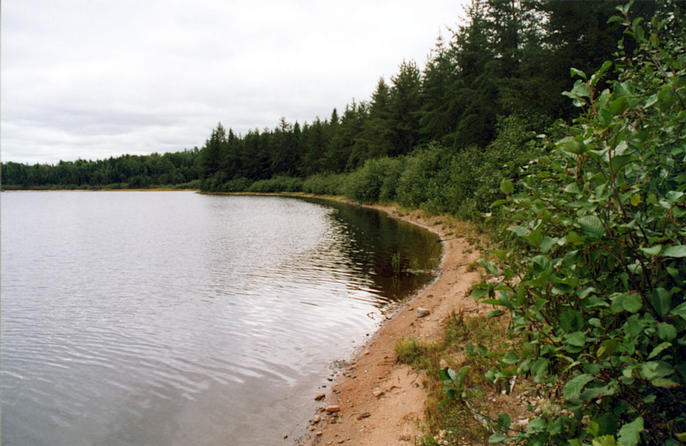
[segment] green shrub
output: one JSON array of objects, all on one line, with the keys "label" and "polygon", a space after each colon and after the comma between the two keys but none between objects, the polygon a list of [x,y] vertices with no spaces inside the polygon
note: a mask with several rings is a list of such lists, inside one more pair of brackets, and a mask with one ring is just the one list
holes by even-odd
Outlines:
[{"label": "green shrub", "polygon": [[366,203],[376,202],[382,200],[388,201],[395,198],[395,189],[402,170],[402,161],[399,159],[385,158],[367,160],[362,167],[349,174],[343,190],[345,195],[359,202]]},{"label": "green shrub", "polygon": [[[564,137],[553,143],[539,145],[532,164],[522,167],[515,178],[501,178],[501,192],[510,197],[501,203],[509,248],[499,253],[502,269],[484,260],[482,266],[502,280],[479,285],[472,295],[511,312],[512,328],[521,335],[522,343],[503,357],[503,364],[517,365],[517,373],[531,375],[545,390],[555,409],[531,419],[525,432],[518,434],[515,441],[530,444],[590,444],[597,445],[678,444],[686,439],[686,234],[686,106],[686,52],[684,34],[661,43],[657,18],[646,28],[638,21],[628,21],[627,6],[619,8],[628,33],[641,45],[636,57],[618,63],[619,79],[602,91],[595,90],[601,77],[612,65],[608,62],[590,78],[578,70],[571,70],[579,78],[568,95],[584,112]],[[505,439],[500,433],[492,441]]]},{"label": "green shrub", "polygon": [[252,181],[246,178],[241,177],[237,178],[234,178],[223,183],[219,190],[225,192],[243,192],[247,191],[252,183]]},{"label": "green shrub", "polygon": [[269,179],[255,181],[248,189],[249,192],[267,193],[286,192],[298,192],[302,190],[302,185],[303,181],[301,178],[282,176],[276,176]]},{"label": "green shrub", "polygon": [[425,208],[433,212],[449,212],[455,208],[454,184],[452,181],[449,167],[454,154],[452,150],[431,144],[419,150],[406,159],[405,167],[398,180],[397,193],[397,201],[404,206],[414,208]]}]

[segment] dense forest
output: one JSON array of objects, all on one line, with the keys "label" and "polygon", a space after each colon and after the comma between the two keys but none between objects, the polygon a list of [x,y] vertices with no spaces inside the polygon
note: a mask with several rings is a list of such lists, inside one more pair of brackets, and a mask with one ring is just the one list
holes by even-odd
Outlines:
[{"label": "dense forest", "polygon": [[116,158],[112,157],[105,160],[89,161],[81,159],[71,162],[60,161],[57,165],[40,164],[28,165],[12,162],[2,162],[2,181],[4,189],[101,188],[106,187],[111,189],[134,188],[146,188],[158,186],[197,187],[201,172],[199,149],[171,153],[144,155],[124,155]]},{"label": "dense forest", "polygon": [[[528,380],[544,405],[540,412],[532,411],[524,427],[511,426],[511,417],[504,412],[488,422],[489,444],[632,446],[643,444],[677,445],[686,443],[686,91],[686,3],[676,0],[634,2],[546,0],[473,0],[465,24],[438,39],[423,69],[407,60],[389,80],[380,79],[368,101],[355,101],[324,119],[300,124],[282,120],[275,129],[238,134],[218,124],[202,148],[171,154],[30,166],[14,163],[2,164],[2,180],[6,188],[185,185],[211,192],[249,191],[260,192],[296,191],[345,195],[359,202],[394,201],[404,206],[464,217],[486,231],[498,247],[480,262],[487,280],[475,286],[471,295],[493,309],[488,318],[505,318],[509,338],[493,351],[479,344],[479,354],[496,364],[478,378],[470,366],[439,371],[447,392],[440,406],[448,422],[458,420],[451,411],[474,405],[475,393],[467,384],[489,382],[500,393],[511,389],[517,377]],[[447,435],[458,444],[459,423]],[[423,444],[438,445],[429,434]]]},{"label": "dense forest", "polygon": [[[369,100],[349,103],[342,112],[334,109],[329,117],[302,123],[289,123],[285,118],[272,130],[253,130],[241,136],[219,124],[200,150],[144,156],[125,156],[96,161],[61,162],[56,165],[27,165],[9,162],[2,164],[2,182],[5,188],[96,187],[131,188],[166,186],[199,187],[205,191],[280,190],[303,190],[303,179],[308,177],[353,172],[370,160],[401,157],[421,151],[443,149],[443,158],[477,147],[486,148],[497,136],[499,130],[516,120],[527,131],[540,132],[556,119],[573,117],[578,111],[561,94],[568,86],[571,66],[591,73],[611,56],[624,32],[619,24],[606,24],[619,1],[596,2],[555,0],[490,0],[473,2],[467,13],[467,24],[451,31],[448,38],[439,37],[422,71],[411,61],[402,62],[397,73],[388,80],[380,78]],[[641,2],[634,6],[634,15],[649,18],[657,13],[684,16],[680,1],[668,2]],[[632,39],[624,39],[628,51],[634,44]]]}]

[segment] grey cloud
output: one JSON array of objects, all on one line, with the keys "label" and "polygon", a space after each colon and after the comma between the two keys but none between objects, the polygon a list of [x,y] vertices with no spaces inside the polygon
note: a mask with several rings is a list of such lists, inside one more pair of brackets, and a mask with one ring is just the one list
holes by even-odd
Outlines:
[{"label": "grey cloud", "polygon": [[386,1],[352,0],[344,2],[253,0],[148,0],[60,0],[17,0],[3,3],[1,85],[2,129],[2,160],[55,162],[60,159],[99,158],[122,154],[171,151],[202,144],[218,121],[242,134],[252,129],[274,128],[282,115],[292,122],[328,118],[334,106],[340,110],[353,99],[367,100],[380,76],[390,77],[404,58],[423,63],[441,26],[455,23],[463,9],[454,0],[428,0],[419,5],[411,0]]}]

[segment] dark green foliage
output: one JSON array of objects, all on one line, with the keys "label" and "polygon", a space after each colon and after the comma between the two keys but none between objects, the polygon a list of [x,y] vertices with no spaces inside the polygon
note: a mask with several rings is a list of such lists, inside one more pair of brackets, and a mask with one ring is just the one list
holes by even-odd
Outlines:
[{"label": "dark green foliage", "polygon": [[437,211],[450,202],[455,203],[450,198],[451,189],[450,172],[446,167],[451,164],[451,151],[434,145],[430,145],[418,151],[412,156],[407,158],[403,172],[398,181],[397,195],[399,203],[405,206],[414,208],[423,207],[428,208],[433,211]]},{"label": "dark green foliage", "polygon": [[252,192],[266,193],[281,192],[300,192],[302,189],[303,180],[301,178],[297,178],[284,176],[276,176],[269,179],[256,181],[247,188],[247,191]]},{"label": "dark green foliage", "polygon": [[343,195],[343,190],[347,176],[344,174],[320,174],[311,176],[304,180],[302,188],[302,192],[320,195]]},{"label": "dark green foliage", "polygon": [[186,185],[192,187],[189,183],[200,179],[200,152],[197,148],[180,152],[160,154],[154,153],[147,156],[125,155],[116,158],[94,161],[79,160],[71,162],[60,161],[57,165],[34,164],[30,165],[11,162],[2,163],[2,187],[6,189],[41,189],[132,188]]},{"label": "dark green foliage", "polygon": [[[482,262],[490,273],[501,274],[501,281],[481,284],[472,294],[511,313],[511,326],[523,341],[502,359],[544,386],[553,408],[530,421],[528,428],[514,439],[525,444],[591,444],[598,445],[677,444],[686,438],[686,230],[686,51],[683,31],[676,37],[658,15],[648,23],[627,18],[628,5],[619,8],[621,15],[611,20],[624,26],[626,36],[635,41],[639,51],[629,58],[620,53],[616,68],[619,77],[600,87],[612,64],[607,62],[591,77],[579,69],[571,70],[577,81],[566,95],[584,112],[567,131],[567,136],[537,146],[534,161],[500,183],[509,196],[501,204],[499,219],[505,224],[508,249],[498,253],[503,271],[488,262]],[[498,379],[497,369],[489,377]]]},{"label": "dark green foliage", "polygon": [[394,199],[396,194],[396,187],[403,168],[403,159],[382,158],[368,160],[363,167],[347,175],[343,193],[347,196],[359,202],[366,203],[370,203],[380,201],[389,201]]}]

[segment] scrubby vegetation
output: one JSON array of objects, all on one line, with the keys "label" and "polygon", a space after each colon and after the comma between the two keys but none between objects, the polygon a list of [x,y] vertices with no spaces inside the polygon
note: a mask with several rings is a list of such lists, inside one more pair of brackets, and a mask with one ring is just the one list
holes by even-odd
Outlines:
[{"label": "scrubby vegetation", "polygon": [[583,112],[559,139],[546,138],[534,147],[532,161],[501,180],[501,190],[509,197],[496,203],[496,218],[507,234],[497,265],[483,260],[483,266],[499,280],[481,284],[473,295],[511,314],[510,329],[521,338],[487,377],[494,382],[516,375],[532,375],[554,408],[530,420],[525,430],[511,439],[504,432],[492,435],[491,442],[510,441],[528,444],[590,444],[597,445],[678,444],[686,440],[686,261],[686,137],[683,132],[686,121],[686,47],[667,28],[668,21],[656,17],[648,23],[629,19],[629,4],[611,21],[623,23],[626,35],[636,40],[639,50],[630,54],[621,49],[614,63],[618,79],[602,82],[613,63],[607,62],[592,76],[576,69],[571,72],[578,79],[567,94]]}]

